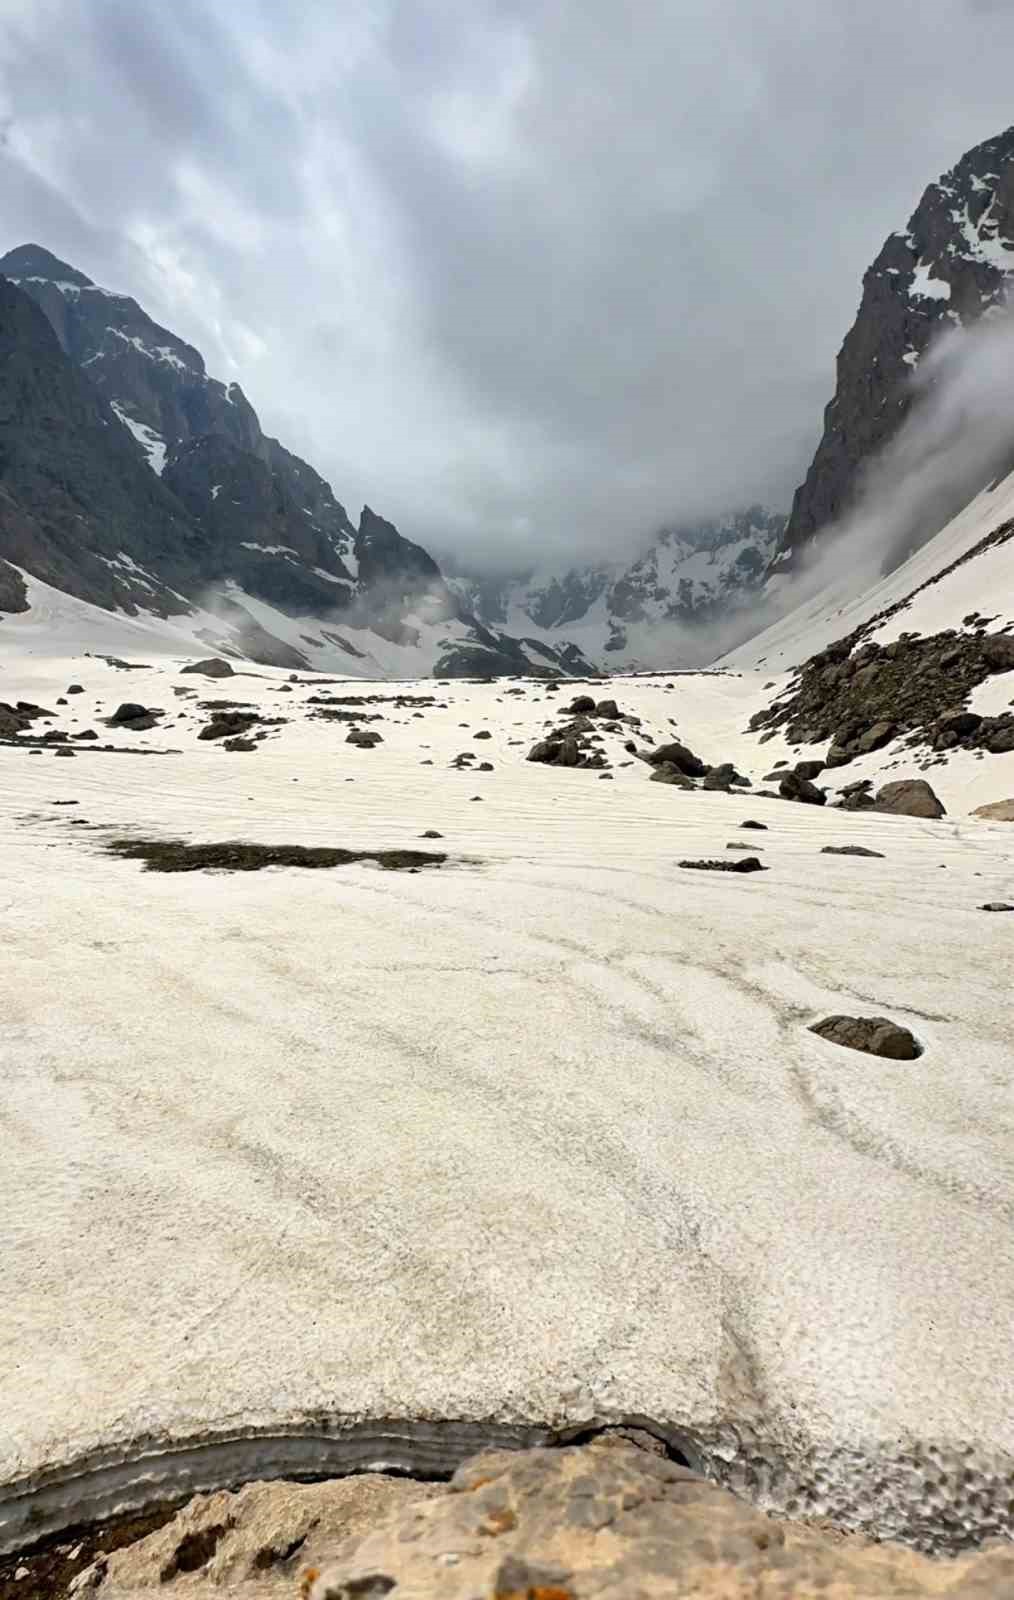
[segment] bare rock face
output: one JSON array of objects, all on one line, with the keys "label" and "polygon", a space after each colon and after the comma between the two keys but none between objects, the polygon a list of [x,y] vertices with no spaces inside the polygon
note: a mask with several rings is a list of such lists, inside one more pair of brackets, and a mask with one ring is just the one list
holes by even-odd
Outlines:
[{"label": "bare rock face", "polygon": [[[864,277],[861,307],[838,355],[836,392],[826,410],[823,435],[803,486],[798,489],[780,547],[781,555],[795,555],[817,532],[846,513],[855,500],[864,466],[894,435],[913,405],[912,376],[936,332],[952,323],[969,326],[1003,302],[1014,271],[1014,251],[1008,242],[1014,235],[1014,127],[970,150],[952,169],[927,188],[905,230],[891,234]],[[897,551],[884,551],[889,562],[913,536],[929,539],[968,496],[962,489],[956,505],[941,504],[936,522],[905,530]]]},{"label": "bare rock face", "polygon": [[893,782],[883,786],[877,793],[874,809],[884,812],[933,819],[945,816],[945,808],[929,784],[923,779],[908,779]]},{"label": "bare rock face", "polygon": [[[308,1585],[309,1600],[350,1600],[351,1595],[440,1596],[442,1600],[577,1600],[697,1596],[704,1600],[817,1600],[868,1600],[936,1593],[940,1571],[931,1561],[904,1550],[828,1539],[826,1534],[779,1525],[686,1468],[621,1443],[547,1452],[491,1453],[474,1458],[456,1473],[448,1494],[402,1512],[394,1521],[350,1545]],[[999,1550],[953,1564],[954,1593],[998,1596],[1014,1576],[1014,1551]]]},{"label": "bare rock face", "polygon": [[297,1600],[299,1571],[331,1559],[346,1540],[371,1532],[409,1505],[424,1504],[428,1497],[444,1492],[444,1485],[430,1485],[409,1479],[370,1474],[314,1485],[280,1482],[248,1484],[237,1492],[224,1491],[194,1498],[168,1524],[134,1544],[99,1559],[76,1580],[75,1593],[119,1600],[136,1595],[218,1594]]},{"label": "bare rock face", "polygon": [[888,1019],[880,1017],[855,1017],[836,1015],[812,1025],[810,1031],[831,1042],[848,1049],[896,1060],[910,1060],[918,1058],[922,1053],[922,1048],[911,1032]]},{"label": "bare rock face", "polygon": [[311,1486],[275,1482],[197,1498],[155,1533],[95,1563],[75,1580],[74,1593],[99,1600],[144,1600],[148,1596],[228,1596],[232,1600],[353,1600],[388,1595],[413,1600],[665,1600],[681,1595],[706,1600],[905,1600],[948,1594],[967,1600],[999,1600],[1014,1591],[1014,1549],[1003,1544],[954,1560],[935,1560],[902,1547],[878,1544],[815,1527],[778,1522],[690,1470],[615,1433],[582,1448],[484,1452],[462,1465],[446,1487],[371,1475]]}]

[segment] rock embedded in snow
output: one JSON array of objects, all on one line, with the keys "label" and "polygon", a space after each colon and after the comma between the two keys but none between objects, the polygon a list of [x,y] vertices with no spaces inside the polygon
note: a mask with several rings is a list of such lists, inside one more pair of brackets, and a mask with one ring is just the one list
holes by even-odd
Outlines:
[{"label": "rock embedded in snow", "polygon": [[235,675],[234,670],[229,662],[220,658],[208,658],[180,667],[180,673],[190,673],[201,674],[211,678],[223,678]]},{"label": "rock embedded in snow", "polygon": [[945,808],[929,784],[924,779],[907,779],[894,781],[883,786],[876,794],[875,809],[882,812],[933,819],[945,816]]},{"label": "rock embedded in snow", "polygon": [[345,742],[364,749],[371,749],[383,741],[381,734],[375,730],[351,728]]},{"label": "rock embedded in snow", "polygon": [[685,869],[729,873],[748,873],[767,870],[755,857],[751,856],[734,861],[728,861],[719,859],[679,860],[678,867]]},{"label": "rock embedded in snow", "polygon": [[836,1015],[811,1025],[809,1030],[829,1042],[855,1051],[897,1060],[910,1060],[918,1058],[922,1053],[922,1048],[909,1030],[884,1017],[858,1017]]},{"label": "rock embedded in snow", "polygon": [[971,814],[984,820],[1014,822],[1014,798],[988,803],[975,809]]},{"label": "rock embedded in snow", "polygon": [[860,845],[853,844],[841,846],[827,845],[822,847],[821,853],[834,855],[885,859],[882,853]]}]

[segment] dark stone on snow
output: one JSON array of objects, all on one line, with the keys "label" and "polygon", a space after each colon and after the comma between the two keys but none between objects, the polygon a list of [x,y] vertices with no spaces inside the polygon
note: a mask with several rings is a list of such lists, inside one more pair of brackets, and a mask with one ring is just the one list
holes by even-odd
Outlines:
[{"label": "dark stone on snow", "polygon": [[213,678],[224,678],[234,675],[234,670],[228,661],[220,658],[208,658],[186,665],[180,669],[181,673],[198,673]]},{"label": "dark stone on snow", "polygon": [[850,845],[838,846],[831,845],[822,847],[821,853],[837,855],[884,859],[883,853],[858,845]]},{"label": "dark stone on snow", "polygon": [[1014,904],[1003,902],[988,902],[978,908],[988,912],[1014,912]]},{"label": "dark stone on snow", "polygon": [[735,861],[703,859],[699,860],[682,860],[678,862],[679,868],[720,872],[746,873],[767,870],[755,856],[748,856]]},{"label": "dark stone on snow", "polygon": [[768,831],[768,825],[752,819],[747,819],[740,823],[741,828],[751,830]]},{"label": "dark stone on snow", "polygon": [[381,735],[374,730],[353,728],[349,732],[345,742],[366,749],[371,749],[378,744],[383,741]]},{"label": "dark stone on snow", "polygon": [[685,776],[702,778],[708,774],[709,767],[686,746],[677,740],[669,743],[659,746],[648,754],[647,759],[652,766],[670,765]]},{"label": "dark stone on snow", "polygon": [[826,802],[826,794],[807,779],[794,772],[789,772],[780,777],[779,792],[783,799],[824,806]]},{"label": "dark stone on snow", "polygon": [[923,1054],[922,1047],[909,1030],[883,1017],[855,1017],[835,1015],[810,1026],[809,1030],[831,1043],[857,1051],[897,1060],[910,1060]]}]

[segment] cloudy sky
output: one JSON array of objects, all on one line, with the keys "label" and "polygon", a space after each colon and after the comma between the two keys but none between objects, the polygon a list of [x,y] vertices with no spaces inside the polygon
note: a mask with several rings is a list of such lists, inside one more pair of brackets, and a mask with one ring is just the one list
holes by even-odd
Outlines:
[{"label": "cloudy sky", "polygon": [[967,148],[1013,120],[1014,6],[1000,0],[296,0],[0,0],[0,116],[3,246],[41,242],[107,286],[134,294],[152,314],[203,350],[213,373],[240,380],[268,428],[324,471],[354,516],[364,499],[431,548],[495,567],[630,550],[653,526],[757,499],[785,506],[814,445],[838,347],[858,304],[861,276],[888,231],[905,223],[923,188]]}]

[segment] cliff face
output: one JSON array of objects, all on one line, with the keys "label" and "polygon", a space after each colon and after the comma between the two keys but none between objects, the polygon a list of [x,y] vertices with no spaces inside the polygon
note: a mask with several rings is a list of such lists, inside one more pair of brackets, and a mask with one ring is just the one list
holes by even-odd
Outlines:
[{"label": "cliff face", "polygon": [[[913,402],[911,378],[932,339],[946,326],[968,326],[1003,307],[1014,273],[1014,127],[967,152],[953,169],[927,188],[904,231],[891,234],[864,278],[860,309],[838,355],[836,392],[825,412],[823,435],[804,483],[797,490],[778,553],[791,559],[821,530],[847,513],[855,499],[865,467],[894,435]],[[922,540],[933,535],[955,508],[941,505],[938,522],[919,531]]]},{"label": "cliff face", "polygon": [[[240,619],[241,648],[257,659],[295,666],[311,664],[302,647],[370,660],[371,640],[411,648],[422,671],[438,663],[442,674],[530,671],[553,673],[591,670],[577,651],[521,641],[484,626],[449,589],[431,556],[366,506],[357,529],[321,475],[265,432],[239,385],[209,377],[201,352],[156,323],[132,298],[111,293],[37,245],[25,245],[0,258],[0,519],[0,612],[24,611],[29,601],[18,567],[65,593],[109,610],[146,611],[164,617],[204,606]],[[268,604],[283,635],[287,618],[334,621],[355,636],[295,632],[296,642],[281,643],[243,611],[243,597]]]}]

